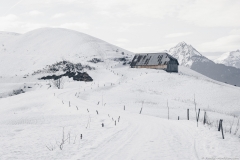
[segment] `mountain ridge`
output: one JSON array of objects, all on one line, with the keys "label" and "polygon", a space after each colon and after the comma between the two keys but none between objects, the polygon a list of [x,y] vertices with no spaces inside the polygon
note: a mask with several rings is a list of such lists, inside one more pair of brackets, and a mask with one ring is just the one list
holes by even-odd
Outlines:
[{"label": "mountain ridge", "polygon": [[240,50],[235,50],[237,51],[233,51],[227,52],[223,54],[218,58],[215,61],[215,63],[223,64],[227,66],[231,66],[233,67],[240,68]]},{"label": "mountain ridge", "polygon": [[193,70],[215,80],[222,82],[227,83],[234,85],[240,86],[240,69],[231,66],[227,66],[223,64],[216,64],[214,61],[210,60],[204,56],[193,47],[184,42],[179,42],[176,46],[171,48],[168,52],[170,54],[177,59],[178,59],[180,65],[185,66],[192,69]]}]

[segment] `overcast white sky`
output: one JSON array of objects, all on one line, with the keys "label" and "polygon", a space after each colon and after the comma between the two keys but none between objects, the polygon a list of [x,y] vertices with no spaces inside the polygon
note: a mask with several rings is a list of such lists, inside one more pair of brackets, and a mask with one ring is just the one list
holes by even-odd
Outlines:
[{"label": "overcast white sky", "polygon": [[224,52],[240,49],[240,0],[0,0],[0,31],[8,31],[20,33],[24,33],[42,27],[58,27],[76,30],[96,37],[133,52],[156,52],[169,49],[177,44],[178,42],[183,41],[191,45],[206,56],[213,59],[216,56]]}]

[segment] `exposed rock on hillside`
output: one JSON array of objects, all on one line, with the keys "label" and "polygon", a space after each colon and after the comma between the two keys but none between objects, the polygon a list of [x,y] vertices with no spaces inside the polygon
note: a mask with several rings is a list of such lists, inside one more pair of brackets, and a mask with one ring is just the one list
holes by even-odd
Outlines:
[{"label": "exposed rock on hillside", "polygon": [[82,72],[71,72],[69,71],[64,74],[58,75],[53,75],[40,78],[40,79],[44,80],[51,79],[56,80],[61,78],[65,76],[65,77],[72,78],[74,79],[72,80],[78,81],[82,81],[89,82],[94,80],[85,72],[81,73]]}]

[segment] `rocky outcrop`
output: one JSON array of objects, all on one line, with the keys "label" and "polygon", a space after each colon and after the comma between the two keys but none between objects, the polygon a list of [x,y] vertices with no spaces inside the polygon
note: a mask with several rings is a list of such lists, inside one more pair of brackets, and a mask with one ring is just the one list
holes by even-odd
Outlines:
[{"label": "rocky outcrop", "polygon": [[72,78],[74,79],[72,80],[78,81],[82,81],[89,82],[94,80],[85,72],[81,73],[82,72],[71,72],[69,71],[64,74],[59,75],[55,75],[47,76],[40,78],[42,80],[46,80],[51,79],[56,80],[61,78],[65,76],[65,77]]}]

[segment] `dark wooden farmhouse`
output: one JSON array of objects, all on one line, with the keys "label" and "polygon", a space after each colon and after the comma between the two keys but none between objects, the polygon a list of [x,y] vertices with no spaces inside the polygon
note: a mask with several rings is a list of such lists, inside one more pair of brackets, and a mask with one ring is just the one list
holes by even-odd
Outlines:
[{"label": "dark wooden farmhouse", "polygon": [[178,66],[179,64],[176,58],[173,57],[167,53],[163,53],[165,52],[161,53],[148,53],[136,54],[133,59],[130,65],[132,69],[133,68],[144,68],[161,69],[165,70],[168,72],[178,72]]}]

